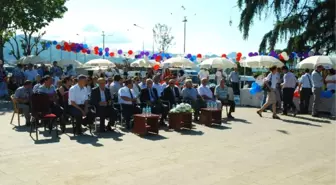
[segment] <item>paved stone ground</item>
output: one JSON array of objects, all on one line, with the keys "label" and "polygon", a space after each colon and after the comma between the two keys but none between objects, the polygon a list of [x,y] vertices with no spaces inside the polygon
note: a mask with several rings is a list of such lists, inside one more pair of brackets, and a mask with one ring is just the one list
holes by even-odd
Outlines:
[{"label": "paved stone ground", "polygon": [[[99,185],[107,184],[112,185],[122,184],[127,185],[155,185],[159,184],[168,185],[177,185],[182,184],[189,185],[335,185],[335,124],[328,120],[315,119],[301,116],[297,118],[285,117],[281,120],[273,120],[270,113],[265,113],[263,118],[259,118],[254,108],[238,108],[234,115],[239,119],[220,126],[209,128],[197,124],[193,130],[187,130],[179,132],[161,130],[159,136],[154,135],[142,138],[132,134],[123,132],[109,133],[96,137],[89,136],[75,137],[70,133],[61,135],[59,140],[55,139],[55,132],[51,136],[41,130],[39,141],[35,141],[31,139],[25,127],[15,127],[9,124],[11,112],[3,112],[0,118],[0,185]],[[14,124],[18,124],[15,118]]]}]

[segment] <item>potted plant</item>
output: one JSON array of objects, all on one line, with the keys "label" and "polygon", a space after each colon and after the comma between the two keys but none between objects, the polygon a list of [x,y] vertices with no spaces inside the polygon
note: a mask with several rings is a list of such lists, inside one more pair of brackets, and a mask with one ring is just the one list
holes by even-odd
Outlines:
[{"label": "potted plant", "polygon": [[190,105],[186,103],[180,103],[182,104],[178,104],[177,106],[170,110],[169,115],[169,127],[175,129],[179,129],[182,127],[184,127],[191,128],[192,118],[192,114],[194,111]]}]

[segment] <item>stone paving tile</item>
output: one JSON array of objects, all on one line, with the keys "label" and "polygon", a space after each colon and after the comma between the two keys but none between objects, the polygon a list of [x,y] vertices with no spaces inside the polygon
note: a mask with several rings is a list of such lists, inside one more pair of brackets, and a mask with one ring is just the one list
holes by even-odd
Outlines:
[{"label": "stone paving tile", "polygon": [[3,126],[0,130],[0,185],[34,185],[38,184],[49,185],[109,185],[113,184],[132,185],[155,185],[159,184],[170,185],[182,184],[203,185],[221,185],[225,184],[236,185],[326,185],[335,184],[335,124],[328,120],[318,120],[303,116],[299,118],[283,117],[284,121],[269,119],[270,113],[264,113],[265,118],[260,118],[255,113],[255,109],[243,108],[238,108],[235,114],[238,120],[226,122],[225,126],[208,128],[197,124],[193,130],[180,132],[160,130],[160,136],[154,135],[142,138],[130,133],[120,132],[104,134],[98,137],[94,136],[73,137],[69,128],[69,134],[61,134],[59,140],[54,138],[55,134],[53,131],[51,136],[40,128],[39,141],[35,142],[30,138],[26,127],[13,128],[9,123],[10,112],[0,116],[0,122]]}]

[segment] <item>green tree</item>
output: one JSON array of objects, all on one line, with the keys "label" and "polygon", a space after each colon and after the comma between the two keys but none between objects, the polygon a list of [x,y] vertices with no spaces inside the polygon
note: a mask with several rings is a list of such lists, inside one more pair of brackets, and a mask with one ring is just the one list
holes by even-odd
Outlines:
[{"label": "green tree", "polygon": [[173,45],[174,36],[171,35],[171,27],[168,27],[166,24],[162,24],[158,23],[154,26],[153,31],[154,39],[155,43],[157,46],[158,51],[163,52],[164,52],[168,51],[169,47]]},{"label": "green tree", "polygon": [[248,39],[250,29],[257,15],[260,21],[265,17],[269,17],[270,13],[274,15],[276,19],[273,29],[265,34],[260,44],[259,49],[260,52],[264,52],[268,49],[273,51],[276,43],[283,41],[287,41],[287,49],[291,51],[307,51],[313,48],[317,50],[324,49],[329,53],[335,51],[335,34],[334,30],[335,18],[335,0],[243,0],[238,0],[237,4],[241,11],[241,14],[239,26],[240,31],[243,32],[243,38]]},{"label": "green tree", "polygon": [[[3,6],[4,5],[0,11],[0,48],[3,48],[5,44],[13,34],[15,30],[22,30],[24,33],[24,38],[23,40],[27,43],[18,43],[21,47],[25,46],[24,55],[28,55],[32,54],[32,50],[40,43],[38,41],[36,44],[36,36],[34,39],[33,35],[39,32],[40,29],[48,25],[52,21],[57,18],[62,18],[67,9],[65,5],[66,0],[26,0],[22,1],[4,0]],[[3,59],[3,49],[0,52],[0,59]],[[40,41],[40,39],[37,40]]]}]

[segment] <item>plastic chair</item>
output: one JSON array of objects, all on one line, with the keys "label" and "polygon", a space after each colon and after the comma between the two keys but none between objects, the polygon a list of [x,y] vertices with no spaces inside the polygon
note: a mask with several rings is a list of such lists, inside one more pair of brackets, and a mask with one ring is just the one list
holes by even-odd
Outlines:
[{"label": "plastic chair", "polygon": [[13,104],[14,111],[12,115],[12,117],[10,123],[11,124],[12,124],[15,114],[17,114],[18,120],[18,126],[20,126],[20,114],[22,114],[22,112],[18,107],[18,105],[16,99],[15,100],[14,95],[11,95],[10,97]]}]

